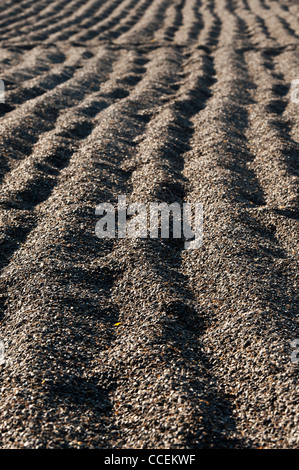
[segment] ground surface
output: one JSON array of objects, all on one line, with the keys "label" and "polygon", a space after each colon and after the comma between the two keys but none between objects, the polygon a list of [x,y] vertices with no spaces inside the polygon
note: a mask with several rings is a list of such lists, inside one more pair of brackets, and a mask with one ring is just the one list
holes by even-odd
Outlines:
[{"label": "ground surface", "polygon": [[[299,2],[284,0],[71,0],[3,0],[0,7],[0,76],[6,86],[6,103],[0,105],[0,226],[0,305],[1,323],[0,336],[5,344],[5,362],[1,367],[0,441],[2,448],[44,447],[159,448],[231,447],[236,448],[298,448],[298,365],[292,363],[290,342],[299,336],[295,302],[298,243],[298,174],[299,104],[291,100],[290,83],[299,77],[298,36]],[[201,202],[204,208],[204,244],[198,250],[185,250],[181,240],[122,239],[100,240],[95,235],[95,206],[101,202],[116,202],[118,194],[126,194],[128,201]]]}]

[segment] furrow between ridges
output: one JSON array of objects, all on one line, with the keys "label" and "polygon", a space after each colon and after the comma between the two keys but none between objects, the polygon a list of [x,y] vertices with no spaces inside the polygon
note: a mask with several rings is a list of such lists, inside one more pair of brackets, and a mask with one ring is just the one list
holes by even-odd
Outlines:
[{"label": "furrow between ridges", "polygon": [[[263,208],[264,189],[251,165],[254,160],[253,145],[246,140],[253,131],[250,122],[251,92],[255,87],[244,57],[243,46],[235,52],[229,47],[215,51],[215,67],[218,80],[212,88],[212,96],[206,108],[193,118],[194,128],[191,151],[185,155],[184,176],[189,185],[189,200],[203,203],[204,217],[204,240],[201,250],[185,250],[182,255],[183,272],[188,273],[188,284],[196,300],[201,306],[206,327],[201,340],[203,354],[207,359],[207,366],[218,386],[219,394],[227,403],[233,417],[236,435],[242,436],[241,446],[249,447],[294,447],[296,440],[295,434],[290,427],[289,432],[282,437],[279,431],[284,424],[284,414],[295,399],[294,370],[290,360],[289,342],[296,336],[294,285],[296,277],[296,265],[286,252],[281,241],[275,237],[275,229],[269,220],[257,216],[259,207]],[[276,391],[284,382],[287,392],[283,397]],[[238,40],[243,41],[241,31],[231,27],[232,34],[238,34]]]},{"label": "furrow between ridges", "polygon": [[[119,165],[133,150],[131,141],[142,133],[154,106],[159,105],[163,89],[157,88],[157,82],[169,84],[171,63],[167,67],[155,50],[147,57],[140,57],[138,61],[151,60],[147,67],[150,71],[137,86],[134,93],[103,111],[99,124],[88,138],[83,148],[73,155],[67,167],[61,171],[59,182],[49,198],[39,206],[39,222],[16,253],[1,277],[1,294],[7,297],[4,316],[1,327],[7,353],[7,363],[2,375],[4,390],[1,407],[11,399],[10,392],[20,394],[20,404],[1,423],[2,428],[1,439],[3,448],[10,446],[9,434],[5,433],[13,419],[15,436],[14,447],[23,447],[26,442],[35,447],[83,446],[96,447],[113,445],[119,432],[111,417],[111,402],[110,393],[115,387],[114,378],[104,368],[100,371],[100,351],[106,348],[115,334],[113,324],[118,318],[117,304],[110,300],[110,291],[123,263],[109,258],[111,243],[103,240],[99,241],[94,235],[94,207],[98,203],[116,198],[126,173]],[[86,436],[76,430],[88,422],[89,432]],[[27,427],[24,417],[24,413],[35,426]],[[53,427],[59,424],[59,431],[56,435]],[[45,361],[49,364],[46,371],[42,366]],[[26,390],[22,387],[26,379]]]},{"label": "furrow between ridges", "polygon": [[52,31],[47,41],[59,40],[71,40],[72,42],[85,41],[89,41],[96,37],[100,32],[105,30],[114,25],[129,14],[129,7],[134,7],[139,0],[128,0],[120,3],[116,1],[112,1],[102,9],[103,8],[98,9],[92,16],[85,14],[81,15],[79,24],[76,18],[75,23],[71,22],[65,30],[61,33],[58,29]]},{"label": "furrow between ridges", "polygon": [[94,38],[102,40],[106,38],[113,41],[120,36],[128,31],[145,15],[147,10],[151,4],[152,0],[131,0],[128,4],[122,5],[123,9],[118,12],[118,10],[115,11],[116,15],[106,21],[103,25],[101,20],[99,23],[99,28],[97,25],[83,34],[76,35],[75,37],[72,37],[72,41],[92,40]]},{"label": "furrow between ridges", "polygon": [[97,53],[86,61],[84,69],[78,69],[70,79],[58,85],[54,89],[28,101],[9,113],[1,119],[1,128],[0,132],[1,152],[2,156],[1,163],[2,169],[1,176],[2,176],[17,165],[23,159],[30,154],[33,146],[38,140],[40,136],[43,132],[47,132],[53,128],[59,116],[64,113],[65,109],[72,108],[80,103],[89,92],[99,90],[101,83],[106,81],[111,70],[111,57],[116,54],[102,47]]},{"label": "furrow between ridges", "polygon": [[[37,29],[40,23],[48,24],[54,20],[56,21],[62,17],[70,13],[73,9],[78,7],[83,0],[72,1],[71,3],[66,0],[63,0],[59,2],[52,2],[44,7],[46,8],[41,8],[37,11],[29,12],[24,16],[22,15],[18,18],[17,23],[9,23],[6,28],[2,28],[2,33],[5,38],[8,35],[15,35],[15,29],[17,28],[19,37],[23,34],[27,34],[31,31]],[[34,18],[34,22],[32,21]]]}]

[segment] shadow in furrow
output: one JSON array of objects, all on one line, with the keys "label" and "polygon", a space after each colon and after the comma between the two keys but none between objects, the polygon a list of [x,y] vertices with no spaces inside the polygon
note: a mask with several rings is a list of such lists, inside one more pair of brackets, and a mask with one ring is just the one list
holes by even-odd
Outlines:
[{"label": "shadow in furrow", "polygon": [[267,4],[266,6],[265,0],[259,0],[259,4],[260,3],[262,8],[266,10],[269,10],[270,8]]},{"label": "shadow in furrow", "polygon": [[[94,20],[93,14],[102,6],[104,1],[98,0],[93,2],[93,4],[82,13],[74,18],[72,14],[75,6],[69,3],[67,8],[59,16],[59,21],[57,21],[50,23],[46,20],[32,28],[31,29],[28,35],[30,40],[35,41],[48,40],[54,35],[55,41],[66,40],[71,35],[79,32],[85,25],[81,23],[87,18],[92,18],[89,22]],[[79,1],[77,7],[84,5],[84,1]],[[102,13],[105,19],[106,8]],[[111,3],[108,8],[109,12],[106,14],[110,14]],[[117,6],[118,2],[113,2]],[[70,17],[68,20],[64,19]],[[56,37],[54,34],[58,33]],[[77,29],[73,29],[75,26]]]},{"label": "shadow in furrow", "polygon": [[[194,413],[200,413],[202,417],[199,425],[186,434],[186,445],[199,448],[210,447],[242,447],[242,439],[231,437],[237,434],[230,397],[225,396],[219,389],[219,385],[210,372],[211,368],[209,360],[202,351],[199,345],[199,339],[206,327],[206,314],[198,308],[193,293],[188,286],[188,276],[182,273],[182,265],[181,254],[183,246],[182,239],[149,240],[145,255],[155,273],[162,279],[168,278],[171,272],[171,283],[170,290],[175,293],[173,300],[166,303],[163,312],[168,316],[163,325],[163,338],[166,344],[172,343],[172,347],[168,349],[169,357],[167,362],[172,363],[172,349],[176,350],[178,354],[177,362],[183,370],[190,372],[193,377],[191,383],[188,375],[182,377],[182,388],[189,401],[194,407]],[[170,203],[175,202],[184,203],[187,195],[185,188],[185,181],[181,174],[184,166],[183,154],[189,150],[194,130],[191,118],[203,109],[211,95],[210,88],[216,80],[214,66],[211,57],[205,55],[204,78],[199,78],[193,89],[188,91],[188,97],[181,100],[174,101],[173,106],[177,117],[170,124],[166,142],[159,151],[160,159],[171,163],[170,167],[175,175],[173,181],[163,181],[161,185],[153,191],[152,196],[154,200]]]},{"label": "shadow in furrow", "polygon": [[208,47],[217,46],[217,45],[219,41],[219,37],[221,32],[222,22],[218,14],[216,13],[215,8],[215,4],[214,0],[209,0],[207,4],[207,7],[209,11],[213,18],[213,22],[209,30],[208,35],[208,36],[205,42],[204,47]]},{"label": "shadow in furrow", "polygon": [[288,23],[285,19],[279,16],[277,16],[278,19],[282,26],[285,30],[286,31],[292,36],[297,39],[299,38],[298,34],[295,31]]},{"label": "shadow in furrow", "polygon": [[284,120],[282,116],[288,104],[287,100],[282,98],[288,94],[291,85],[286,85],[282,73],[275,73],[275,64],[271,55],[263,52],[264,64],[270,71],[274,82],[278,80],[282,83],[274,83],[272,89],[280,98],[270,101],[265,107],[265,111],[268,116],[268,121],[277,131],[280,138],[284,145],[282,152],[285,158],[284,161],[287,167],[287,171],[292,175],[298,176],[299,172],[298,166],[299,150],[298,142],[291,138],[291,127],[289,123]]},{"label": "shadow in furrow", "polygon": [[180,0],[175,6],[175,16],[174,14],[173,24],[167,27],[164,33],[164,37],[166,41],[173,41],[174,37],[176,33],[179,29],[183,22],[183,19],[182,10],[184,6],[186,0]]},{"label": "shadow in furrow", "polygon": [[230,402],[230,397],[222,393],[217,382],[210,371],[211,367],[210,361],[203,351],[200,342],[200,337],[208,326],[208,318],[205,312],[199,307],[188,285],[188,276],[181,273],[182,267],[180,257],[177,250],[171,245],[149,239],[146,256],[156,274],[161,279],[170,279],[168,297],[167,301],[162,308],[163,320],[162,324],[163,328],[162,342],[169,345],[164,360],[170,364],[176,361],[177,367],[181,367],[181,392],[191,405],[195,416],[197,416],[197,424],[185,432],[185,445],[194,448],[241,448],[244,440],[234,437],[237,433],[235,419],[233,415],[233,408]]},{"label": "shadow in furrow", "polygon": [[203,17],[199,10],[199,9],[202,4],[202,0],[196,0],[195,4],[193,7],[193,12],[195,20],[189,30],[188,35],[188,40],[192,41],[199,38],[200,33],[203,28],[204,24]]},{"label": "shadow in furrow", "polygon": [[[140,2],[140,0],[132,0],[120,13],[109,20],[109,15],[107,21],[103,21],[103,15],[97,17],[97,21],[93,20],[93,27],[84,33],[73,32],[72,35],[73,36],[72,41],[85,41],[100,37],[100,39],[115,39],[125,32],[129,30],[138,22],[152,2],[152,0],[144,0]],[[111,9],[112,14],[115,8]],[[116,8],[118,5],[116,2]],[[132,14],[133,10],[135,14]],[[99,26],[95,25],[99,24]]]}]

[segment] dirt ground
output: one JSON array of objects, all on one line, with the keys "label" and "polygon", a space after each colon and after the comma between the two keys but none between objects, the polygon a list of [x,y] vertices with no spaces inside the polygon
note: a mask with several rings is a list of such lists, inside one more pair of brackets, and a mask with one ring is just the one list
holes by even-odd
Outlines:
[{"label": "dirt ground", "polygon": [[[5,347],[5,360],[0,366],[0,448],[121,448],[125,449],[256,448],[299,448],[298,364],[293,360],[291,342],[299,338],[297,289],[298,269],[298,212],[299,100],[293,82],[299,79],[299,2],[292,0],[2,0],[0,7],[0,77],[5,85],[5,103],[0,104],[0,337]],[[203,203],[204,231],[202,247],[186,251],[182,239],[122,238],[100,239],[95,234],[97,204],[104,202],[116,203],[119,195],[127,195],[127,202]]]}]

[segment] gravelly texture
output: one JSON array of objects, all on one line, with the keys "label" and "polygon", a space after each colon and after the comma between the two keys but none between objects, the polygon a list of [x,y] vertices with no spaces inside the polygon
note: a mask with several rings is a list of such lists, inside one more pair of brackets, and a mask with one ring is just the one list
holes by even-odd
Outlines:
[{"label": "gravelly texture", "polygon": [[[291,341],[299,337],[297,292],[298,254],[298,105],[290,99],[292,80],[299,78],[298,36],[299,3],[291,0],[87,0],[18,0],[0,3],[0,77],[6,85],[6,103],[0,105],[0,246],[0,337],[5,343],[5,362],[0,367],[0,448],[294,448],[298,447],[298,365],[291,362]],[[183,240],[131,239],[100,240],[95,235],[95,207],[101,202],[117,202],[117,195],[126,193],[128,202],[202,202],[204,209],[204,244],[197,250],[184,250]]]}]

